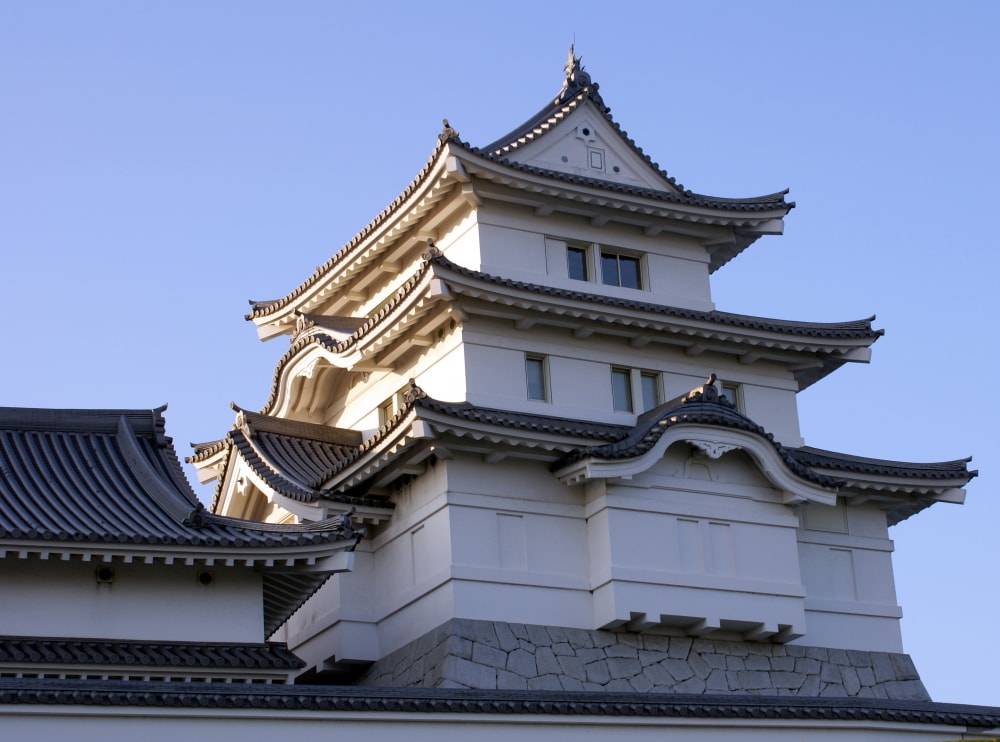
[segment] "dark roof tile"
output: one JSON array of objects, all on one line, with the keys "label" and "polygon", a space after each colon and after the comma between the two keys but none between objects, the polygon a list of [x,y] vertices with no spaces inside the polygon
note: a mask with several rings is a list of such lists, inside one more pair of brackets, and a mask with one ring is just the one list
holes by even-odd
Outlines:
[{"label": "dark roof tile", "polygon": [[26,663],[73,665],[125,665],[225,669],[265,669],[292,670],[304,667],[305,663],[288,649],[284,643],[265,642],[253,644],[190,642],[154,642],[102,639],[13,637],[0,635],[0,664]]},{"label": "dark roof tile", "polygon": [[205,548],[228,547],[261,549],[356,540],[349,518],[325,523],[319,527],[271,525],[211,515],[203,509],[184,477],[169,437],[165,437],[162,410],[47,410],[0,407],[0,538],[68,543],[192,545]]},{"label": "dark roof tile", "polygon": [[967,466],[971,458],[942,462],[921,463],[917,462],[904,462],[863,457],[808,447],[788,448],[788,453],[799,462],[810,467],[853,473],[932,480],[955,479],[970,480],[978,475],[978,471],[969,471]]},{"label": "dark roof tile", "polygon": [[[272,300],[249,300],[251,311],[244,317],[248,320],[258,320],[283,309],[321,280],[336,266],[344,261],[429,179],[443,153],[451,143],[471,154],[512,169],[597,188],[679,204],[706,208],[749,213],[776,210],[788,211],[796,205],[783,199],[788,190],[762,196],[747,198],[721,198],[692,193],[681,186],[635,144],[612,117],[598,92],[598,85],[585,78],[588,84],[566,87],[556,99],[507,135],[485,147],[479,148],[462,141],[445,121],[445,128],[427,162],[403,192],[345,245],[286,296]],[[515,148],[516,141],[522,137],[533,138],[532,132],[541,128],[540,136],[586,100],[592,101],[627,145],[670,184],[678,188],[676,193],[632,186],[598,179],[582,177],[516,163],[503,155]]]},{"label": "dark roof tile", "polygon": [[198,682],[181,683],[0,678],[0,703],[6,704],[141,707],[247,708],[384,713],[397,711],[452,714],[561,715],[626,718],[635,716],[696,719],[864,721],[955,726],[988,730],[1000,726],[1000,708],[944,703],[863,698],[836,698],[593,692],[583,691],[526,691],[357,687],[337,686],[221,684]]},{"label": "dark roof tile", "polygon": [[541,285],[492,275],[460,266],[442,255],[431,258],[431,262],[466,276],[486,282],[561,299],[567,299],[710,323],[797,336],[830,339],[852,339],[875,340],[884,334],[884,330],[873,330],[871,326],[874,316],[863,319],[836,323],[820,323],[774,319],[717,311],[694,310],[655,303]]},{"label": "dark roof tile", "polygon": [[572,463],[585,458],[606,459],[620,459],[637,457],[649,451],[669,428],[679,424],[703,424],[747,431],[764,438],[774,449],[791,472],[803,479],[825,487],[836,487],[844,482],[812,470],[791,456],[788,450],[774,439],[764,428],[738,412],[726,398],[713,393],[697,392],[689,395],[677,404],[668,403],[646,414],[627,437],[610,444],[582,449],[569,456],[561,465]]},{"label": "dark roof tile", "polygon": [[[722,198],[693,193],[686,189],[655,162],[631,139],[614,118],[599,92],[599,87],[583,69],[578,57],[566,66],[567,77],[561,90],[554,100],[512,131],[482,148],[477,148],[458,141],[471,152],[521,171],[535,173],[556,179],[634,195],[638,195],[681,204],[749,212],[784,208],[786,212],[794,207],[794,203],[785,203],[784,198],[788,191],[750,198]],[[571,113],[587,102],[591,102],[624,143],[652,169],[677,190],[673,191],[636,187],[605,180],[574,175],[513,162],[506,155],[516,151],[525,144],[537,140],[556,128]]]}]

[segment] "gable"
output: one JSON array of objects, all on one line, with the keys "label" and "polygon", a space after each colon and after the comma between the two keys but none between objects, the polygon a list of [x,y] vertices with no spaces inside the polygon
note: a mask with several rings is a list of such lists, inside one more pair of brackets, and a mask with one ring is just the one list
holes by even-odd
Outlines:
[{"label": "gable", "polygon": [[679,190],[639,155],[614,127],[592,101],[586,100],[544,135],[533,138],[503,153],[510,162],[572,175],[680,194]]}]

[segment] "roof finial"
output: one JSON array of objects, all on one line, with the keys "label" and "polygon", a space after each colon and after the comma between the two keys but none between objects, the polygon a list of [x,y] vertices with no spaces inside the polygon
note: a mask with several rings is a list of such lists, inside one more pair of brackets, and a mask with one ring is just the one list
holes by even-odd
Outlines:
[{"label": "roof finial", "polygon": [[448,141],[459,138],[459,132],[451,127],[448,119],[443,119],[443,127],[442,131],[439,135],[439,142],[443,144]]},{"label": "roof finial", "polygon": [[565,70],[567,80],[571,80],[575,71],[577,63],[581,60],[575,56],[575,38],[573,43],[571,43],[568,54],[568,58],[564,66],[564,72]]},{"label": "roof finial", "polygon": [[554,103],[564,103],[587,87],[591,85],[591,78],[582,65],[582,57],[575,56],[575,35],[574,43],[570,45],[567,60],[564,66],[565,78],[562,88]]}]

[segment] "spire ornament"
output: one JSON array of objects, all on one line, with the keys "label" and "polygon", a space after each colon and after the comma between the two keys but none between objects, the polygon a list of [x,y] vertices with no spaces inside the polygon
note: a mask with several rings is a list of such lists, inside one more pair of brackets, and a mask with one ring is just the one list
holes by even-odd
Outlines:
[{"label": "spire ornament", "polygon": [[459,138],[459,132],[450,126],[448,119],[443,119],[443,128],[440,134],[438,135],[439,143],[443,144],[449,141]]},{"label": "spire ornament", "polygon": [[592,84],[591,78],[582,65],[582,57],[575,56],[575,44],[570,44],[567,61],[564,65],[565,78],[562,89],[553,103],[557,104],[564,103]]}]

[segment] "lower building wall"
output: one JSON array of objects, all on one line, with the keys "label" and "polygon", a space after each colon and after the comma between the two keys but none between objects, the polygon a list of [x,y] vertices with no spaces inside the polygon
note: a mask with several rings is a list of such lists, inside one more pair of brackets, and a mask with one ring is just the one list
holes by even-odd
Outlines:
[{"label": "lower building wall", "polygon": [[908,654],[834,649],[819,647],[687,638],[464,619],[453,619],[373,664],[357,683],[368,686],[633,692],[875,698],[905,700],[930,700]]}]

